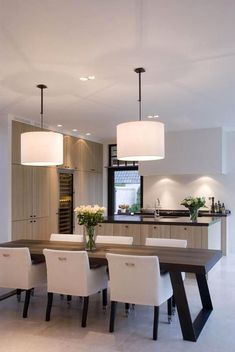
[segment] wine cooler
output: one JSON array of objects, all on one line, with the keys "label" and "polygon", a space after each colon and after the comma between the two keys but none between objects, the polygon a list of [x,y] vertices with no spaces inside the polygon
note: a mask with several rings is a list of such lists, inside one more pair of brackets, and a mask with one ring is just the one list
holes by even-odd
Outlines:
[{"label": "wine cooler", "polygon": [[59,204],[59,233],[68,234],[72,234],[73,232],[73,213],[74,215],[73,208],[73,174],[71,173],[59,173],[59,182],[60,188],[59,186],[60,191]]}]

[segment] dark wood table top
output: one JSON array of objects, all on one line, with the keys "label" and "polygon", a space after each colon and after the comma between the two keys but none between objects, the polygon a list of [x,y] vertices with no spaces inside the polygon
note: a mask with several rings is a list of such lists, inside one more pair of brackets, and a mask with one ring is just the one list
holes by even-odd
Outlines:
[{"label": "dark wood table top", "polygon": [[[100,244],[95,251],[87,252],[91,262],[99,264],[107,263],[106,258],[106,253],[112,253],[132,255],[147,255],[145,256],[155,255],[159,257],[161,269],[172,272],[181,271],[202,274],[208,273],[213,266],[222,258],[222,251],[218,250],[197,249],[189,248],[158,247],[129,245]],[[79,243],[71,242],[49,241],[43,240],[22,240],[13,241],[0,244],[1,247],[10,247],[14,248],[19,247],[28,247],[32,256],[37,255],[42,255],[44,248],[60,250],[70,250],[74,251],[79,250],[84,250],[84,245]]]}]

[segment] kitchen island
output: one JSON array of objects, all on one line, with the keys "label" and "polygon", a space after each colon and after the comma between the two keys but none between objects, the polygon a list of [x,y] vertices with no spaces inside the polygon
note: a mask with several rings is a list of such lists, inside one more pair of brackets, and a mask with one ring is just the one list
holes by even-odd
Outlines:
[{"label": "kitchen island", "polygon": [[132,236],[134,239],[134,244],[140,245],[144,245],[146,237],[181,239],[186,239],[188,243],[188,247],[191,248],[217,249],[221,250],[222,237],[221,234],[221,219],[217,217],[199,217],[197,222],[190,221],[189,217],[176,217],[160,216],[155,220],[153,216],[139,215],[117,215],[105,218],[104,222],[98,225],[97,234],[100,235]]}]

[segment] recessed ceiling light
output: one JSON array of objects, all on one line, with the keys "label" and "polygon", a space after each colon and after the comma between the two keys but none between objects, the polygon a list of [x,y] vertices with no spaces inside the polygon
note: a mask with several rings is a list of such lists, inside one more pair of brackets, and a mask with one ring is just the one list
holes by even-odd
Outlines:
[{"label": "recessed ceiling light", "polygon": [[84,76],[80,77],[80,80],[83,81],[94,80],[95,78],[95,76],[94,75],[90,75],[88,76]]},{"label": "recessed ceiling light", "polygon": [[147,118],[150,119],[154,119],[159,117],[159,115],[148,115]]},{"label": "recessed ceiling light", "polygon": [[63,125],[61,124],[57,124],[57,127],[63,127]]},{"label": "recessed ceiling light", "polygon": [[86,132],[86,136],[90,136],[92,134],[88,132],[87,134]]},{"label": "recessed ceiling light", "polygon": [[79,131],[76,129],[71,130],[74,132],[75,132]]}]

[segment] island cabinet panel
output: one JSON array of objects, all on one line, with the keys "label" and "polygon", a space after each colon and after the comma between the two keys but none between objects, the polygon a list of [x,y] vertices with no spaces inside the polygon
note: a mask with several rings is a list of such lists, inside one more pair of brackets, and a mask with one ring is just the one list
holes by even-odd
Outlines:
[{"label": "island cabinet panel", "polygon": [[170,238],[171,233],[171,229],[170,225],[142,225],[140,226],[141,230],[140,243],[141,245],[145,245],[145,241],[147,237],[156,238]]},{"label": "island cabinet panel", "polygon": [[141,225],[136,224],[132,224],[114,223],[113,226],[113,235],[116,236],[129,236],[133,237],[133,244],[137,244],[136,245],[140,244],[140,227]]},{"label": "island cabinet panel", "polygon": [[97,227],[97,235],[106,236],[106,235],[111,236],[113,235],[113,224],[111,223],[99,223]]},{"label": "island cabinet panel", "polygon": [[221,224],[222,223],[218,222],[213,224],[209,227],[207,228],[202,228],[202,248],[218,250],[221,250],[222,248],[221,237]]},{"label": "island cabinet panel", "polygon": [[171,225],[171,238],[176,239],[186,239],[187,241],[187,247],[192,248],[202,248],[202,227],[200,226],[186,226],[176,225],[178,226]]}]

